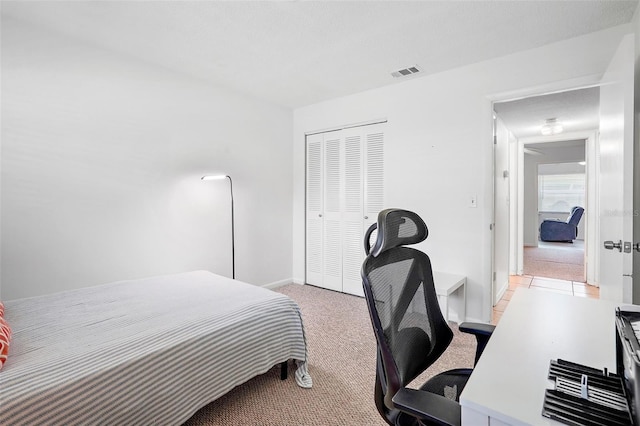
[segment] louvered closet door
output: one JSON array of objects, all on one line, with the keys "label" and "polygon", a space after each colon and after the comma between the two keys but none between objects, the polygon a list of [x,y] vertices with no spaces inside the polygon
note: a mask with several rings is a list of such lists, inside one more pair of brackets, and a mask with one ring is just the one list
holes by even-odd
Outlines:
[{"label": "louvered closet door", "polygon": [[323,136],[319,134],[307,136],[306,157],[307,166],[306,187],[306,282],[318,286],[323,286],[323,278],[324,272],[323,263],[323,242],[324,236],[323,221],[323,200],[324,196],[323,183]]},{"label": "louvered closet door", "polygon": [[323,287],[342,292],[342,235],[343,231],[341,210],[343,165],[342,154],[342,144],[340,132],[324,133],[324,177],[323,182],[324,190],[323,259],[324,263],[323,268]]},{"label": "louvered closet door", "polygon": [[[364,191],[363,204],[364,212],[363,233],[371,226],[370,225],[376,222],[378,214],[381,210],[385,208],[384,201],[384,124],[377,124],[375,125],[367,126],[363,128],[364,132],[363,136],[364,140],[364,160],[363,164],[364,172]],[[378,231],[373,231],[370,240],[372,247]]]},{"label": "louvered closet door", "polygon": [[363,240],[363,157],[362,153],[363,139],[363,131],[361,127],[343,130],[344,158],[344,169],[343,180],[344,184],[343,203],[343,281],[342,286],[343,292],[357,295],[364,296],[360,271],[364,257]]},{"label": "louvered closet door", "polygon": [[306,237],[306,282],[326,288],[362,296],[363,292],[360,271],[364,259],[363,236],[368,227],[376,221],[379,211],[384,208],[384,154],[384,125],[370,125],[321,134],[307,136],[307,197],[306,208],[307,214]]}]

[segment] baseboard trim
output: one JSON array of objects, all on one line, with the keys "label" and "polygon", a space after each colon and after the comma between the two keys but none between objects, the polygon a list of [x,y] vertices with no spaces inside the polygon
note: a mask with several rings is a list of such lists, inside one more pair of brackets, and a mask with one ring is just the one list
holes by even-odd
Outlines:
[{"label": "baseboard trim", "polygon": [[294,281],[291,278],[269,283],[260,286],[269,289],[273,289],[289,284],[290,284]]},{"label": "baseboard trim", "polygon": [[501,299],[509,287],[509,283],[507,282],[501,287],[495,296],[495,300],[493,302],[493,306],[495,306]]},{"label": "baseboard trim", "polygon": [[489,324],[490,322],[491,321],[487,321],[476,318],[471,317],[467,317],[465,321],[466,322],[472,322]]}]

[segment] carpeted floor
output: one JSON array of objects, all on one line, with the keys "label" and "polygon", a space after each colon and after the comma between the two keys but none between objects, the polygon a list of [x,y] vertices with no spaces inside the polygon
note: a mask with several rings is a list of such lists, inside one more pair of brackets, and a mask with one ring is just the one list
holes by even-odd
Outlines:
[{"label": "carpeted floor", "polygon": [[[297,386],[293,378],[294,367],[290,364],[289,379],[282,382],[279,378],[279,367],[275,367],[265,374],[237,387],[220,399],[209,404],[194,415],[185,425],[278,425],[333,426],[386,425],[377,412],[373,402],[373,388],[375,376],[375,342],[364,299],[307,285],[290,284],[276,289],[297,302],[302,311],[308,345],[309,371],[313,379],[313,389],[303,389]],[[475,349],[475,337],[458,333],[456,326],[452,324],[455,336],[450,348],[430,370],[414,382],[418,385],[431,375],[447,369],[472,366]]]},{"label": "carpeted floor", "polygon": [[538,247],[524,247],[524,253],[523,274],[539,277],[544,277],[579,282],[585,282],[584,269],[584,249],[575,248],[565,243],[558,243],[554,244],[544,244]]}]

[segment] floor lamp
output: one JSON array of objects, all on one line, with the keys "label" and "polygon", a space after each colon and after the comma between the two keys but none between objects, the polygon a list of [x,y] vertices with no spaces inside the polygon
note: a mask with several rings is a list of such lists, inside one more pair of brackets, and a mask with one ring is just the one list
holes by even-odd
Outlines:
[{"label": "floor lamp", "polygon": [[230,186],[231,202],[231,216],[232,238],[232,278],[235,279],[235,246],[234,223],[234,208],[233,189],[232,180],[229,175],[205,175],[200,179],[204,181],[209,180],[216,180],[229,179]]}]

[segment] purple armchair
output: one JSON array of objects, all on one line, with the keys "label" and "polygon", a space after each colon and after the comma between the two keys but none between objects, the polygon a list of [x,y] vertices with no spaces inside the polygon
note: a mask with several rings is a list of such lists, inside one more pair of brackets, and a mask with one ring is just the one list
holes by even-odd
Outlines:
[{"label": "purple armchair", "polygon": [[543,241],[558,242],[572,242],[577,236],[577,227],[585,209],[577,206],[572,208],[571,212],[566,222],[556,219],[547,219],[543,221],[540,227],[540,239]]}]

